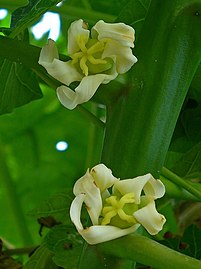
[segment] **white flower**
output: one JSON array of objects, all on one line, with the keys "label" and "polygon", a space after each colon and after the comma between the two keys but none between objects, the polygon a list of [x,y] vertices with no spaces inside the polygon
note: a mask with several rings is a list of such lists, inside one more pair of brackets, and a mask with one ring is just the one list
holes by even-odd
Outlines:
[{"label": "white flower", "polygon": [[[72,221],[83,238],[90,244],[95,244],[111,240],[131,233],[137,230],[141,224],[151,235],[154,235],[161,231],[166,220],[164,216],[158,213],[155,207],[155,199],[160,198],[165,194],[165,188],[162,182],[153,178],[151,174],[148,174],[131,179],[121,180],[113,176],[111,170],[101,163],[86,172],[87,173],[75,183],[73,191],[76,196],[71,205],[70,212],[70,216]],[[83,204],[85,205],[91,220],[92,226],[84,228],[81,222],[81,212]],[[108,190],[112,188],[111,192]]]},{"label": "white flower", "polygon": [[[79,104],[86,102],[94,95],[101,83],[105,84],[116,78],[118,74],[126,73],[138,59],[132,54],[132,49],[134,46],[134,29],[131,27],[122,23],[106,23],[101,20],[96,23],[90,32],[86,24],[81,19],[72,23],[68,31],[68,53],[71,58],[71,60],[64,62],[60,60],[54,40],[48,39],[48,44],[43,47],[40,54],[39,62],[47,71],[50,75],[64,84],[57,88],[57,96],[62,104],[69,109],[74,109]],[[71,83],[76,81],[80,81],[79,85],[76,87],[74,91],[68,87]]]}]

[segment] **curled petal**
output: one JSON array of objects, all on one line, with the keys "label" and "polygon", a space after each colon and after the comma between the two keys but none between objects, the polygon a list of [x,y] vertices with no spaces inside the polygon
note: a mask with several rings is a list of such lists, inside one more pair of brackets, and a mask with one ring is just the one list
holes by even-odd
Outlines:
[{"label": "curled petal", "polygon": [[102,55],[102,58],[111,57],[111,56],[115,57],[116,61],[116,68],[118,73],[121,74],[125,73],[137,62],[137,58],[132,54],[132,50],[128,47],[123,46],[117,42],[113,41],[109,42],[107,42],[105,49]]},{"label": "curled petal", "polygon": [[163,195],[164,197],[165,191],[165,187],[163,183],[159,180],[157,180],[151,176],[151,177],[144,187],[143,189],[146,195],[153,197],[154,199],[161,198]]},{"label": "curled petal", "polygon": [[97,31],[98,35],[98,39],[100,40],[104,39],[103,40],[111,39],[115,40],[121,44],[121,45],[129,47],[134,47],[134,36],[135,32],[133,28],[123,23],[106,23],[102,20],[101,20],[97,22],[92,29],[92,38],[94,34],[95,36]]},{"label": "curled petal", "polygon": [[120,179],[118,179],[112,175],[112,171],[109,169],[103,164],[99,164],[97,165],[91,169],[90,173],[92,176],[97,186],[101,191],[102,192],[106,190],[106,189],[111,187],[114,183],[115,182],[119,180]]},{"label": "curled petal", "polygon": [[142,208],[136,211],[134,214],[135,219],[152,235],[154,235],[161,231],[166,220],[164,216],[158,213],[155,207],[155,202],[153,201],[149,203],[149,204]]},{"label": "curled petal", "polygon": [[129,179],[121,180],[117,182],[115,182],[114,187],[114,192],[116,188],[122,195],[125,195],[127,193],[133,192],[134,193],[135,203],[138,204],[140,203],[140,199],[141,193],[145,185],[150,179],[152,177],[151,174],[145,174],[147,175],[137,177],[132,179]]},{"label": "curled petal", "polygon": [[39,58],[39,64],[43,65],[41,64],[44,62],[51,63],[55,58],[58,59],[59,59],[59,56],[55,41],[51,39],[48,39],[48,42],[41,50]]},{"label": "curled petal", "polygon": [[77,37],[80,36],[86,40],[86,44],[89,38],[90,32],[90,31],[86,29],[86,25],[81,18],[80,20],[74,21],[71,25],[68,31],[68,54],[70,55],[79,51],[80,49],[80,48],[77,41]]},{"label": "curled petal", "polygon": [[122,229],[114,226],[101,225],[91,226],[87,228],[82,230],[78,230],[78,231],[86,241],[90,244],[96,244],[108,241],[124,236],[133,232],[137,230],[140,225],[141,224],[136,224],[126,229]]},{"label": "curled petal", "polygon": [[74,186],[73,191],[76,196],[81,194],[85,194],[84,199],[84,203],[86,204],[87,210],[89,214],[93,224],[94,225],[98,224],[98,220],[101,213],[102,207],[102,199],[101,197],[99,188],[95,185],[93,177],[92,177],[88,171],[87,170],[86,174],[77,181],[76,182]]},{"label": "curled petal", "polygon": [[[93,96],[100,85],[100,84],[109,82],[110,80],[114,79],[114,75],[99,74],[95,74],[97,75],[92,75],[84,77],[81,81],[77,88],[76,88],[74,93],[70,88],[69,88],[65,86],[60,86],[57,90],[57,94],[58,98],[63,105],[69,109],[73,109],[79,104],[86,102]],[[116,77],[118,75],[116,74],[115,74]]]}]

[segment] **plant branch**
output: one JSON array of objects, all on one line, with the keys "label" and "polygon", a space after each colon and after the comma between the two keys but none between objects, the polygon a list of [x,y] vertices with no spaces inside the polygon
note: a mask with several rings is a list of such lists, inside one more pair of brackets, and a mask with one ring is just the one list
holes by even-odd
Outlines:
[{"label": "plant branch", "polygon": [[137,235],[130,235],[121,238],[100,244],[98,247],[105,253],[127,259],[133,260],[138,262],[144,265],[150,266],[156,269],[177,269],[181,268],[196,269],[201,268],[201,261],[188,256],[171,249],[152,240],[146,237]]},{"label": "plant branch", "polygon": [[185,189],[196,197],[200,200],[201,200],[201,194],[200,190],[196,189],[193,185],[193,183],[191,183],[183,179],[171,171],[164,167],[163,167],[161,171],[161,175],[168,179],[174,183],[178,186],[183,188]]}]

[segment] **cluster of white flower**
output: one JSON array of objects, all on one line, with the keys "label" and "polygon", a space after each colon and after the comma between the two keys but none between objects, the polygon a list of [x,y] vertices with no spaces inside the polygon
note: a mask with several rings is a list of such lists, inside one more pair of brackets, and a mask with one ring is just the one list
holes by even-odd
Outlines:
[{"label": "cluster of white flower", "polygon": [[[86,172],[87,173],[75,183],[74,190],[75,198],[72,203],[70,210],[70,216],[78,231],[89,244],[95,244],[114,239],[136,231],[141,224],[151,235],[157,234],[162,228],[165,221],[165,217],[157,212],[155,205],[155,200],[162,197],[165,192],[165,188],[162,182],[153,178],[151,174],[148,174],[131,179],[120,180],[112,175],[111,170],[101,163]],[[109,24],[101,20],[96,23],[90,32],[86,23],[81,19],[72,23],[68,32],[68,53],[71,59],[66,62],[59,60],[59,55],[54,41],[49,39],[48,44],[42,48],[39,60],[39,62],[47,71],[52,76],[64,84],[57,88],[57,95],[61,103],[69,109],[73,109],[79,104],[86,102],[94,95],[101,83],[105,84],[116,78],[120,74],[127,72],[137,61],[136,57],[131,53],[134,46],[134,29],[123,23],[117,23]],[[81,222],[81,211],[84,203],[91,220],[91,226],[84,228]],[[68,87],[71,83],[77,81],[81,81],[74,91]]]}]

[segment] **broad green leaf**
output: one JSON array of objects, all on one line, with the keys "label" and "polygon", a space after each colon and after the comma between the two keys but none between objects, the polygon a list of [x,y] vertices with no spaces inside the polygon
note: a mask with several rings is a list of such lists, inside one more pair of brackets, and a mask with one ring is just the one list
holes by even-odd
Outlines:
[{"label": "broad green leaf", "polygon": [[197,144],[192,148],[192,149],[185,153],[183,157],[177,162],[176,163],[174,167],[174,171],[182,177],[190,178],[195,180],[200,178],[201,174],[201,142]]},{"label": "broad green leaf", "polygon": [[70,205],[73,199],[72,194],[72,190],[68,191],[70,192],[64,192],[56,194],[52,196],[46,201],[41,204],[38,208],[31,210],[28,214],[37,218],[50,216],[54,217],[56,221],[61,222],[65,222],[69,223],[70,219],[69,214]]},{"label": "broad green leaf", "polygon": [[62,1],[60,0],[29,0],[29,4],[25,7],[21,7],[14,11],[11,18],[11,26],[12,32],[9,37],[15,37],[26,28],[35,22],[40,16],[58,3]]},{"label": "broad green leaf", "polygon": [[45,238],[45,242],[49,250],[54,254],[53,261],[59,266],[60,266],[65,269],[76,269],[78,263],[79,257],[83,243],[83,241],[80,236],[71,229],[66,225],[58,225],[51,229],[49,233],[47,234]]},{"label": "broad green leaf", "polygon": [[28,261],[23,267],[23,269],[58,269],[58,266],[54,263],[52,259],[53,255],[53,252],[48,249],[46,245],[47,244],[42,244],[40,247],[35,250],[33,255],[32,255]]},{"label": "broad green leaf", "polygon": [[38,82],[34,73],[22,65],[15,63],[13,63],[5,59],[0,59],[0,79],[1,83],[0,88],[0,114],[9,113],[15,108],[23,105],[31,101],[42,97],[42,93],[39,87]]}]

